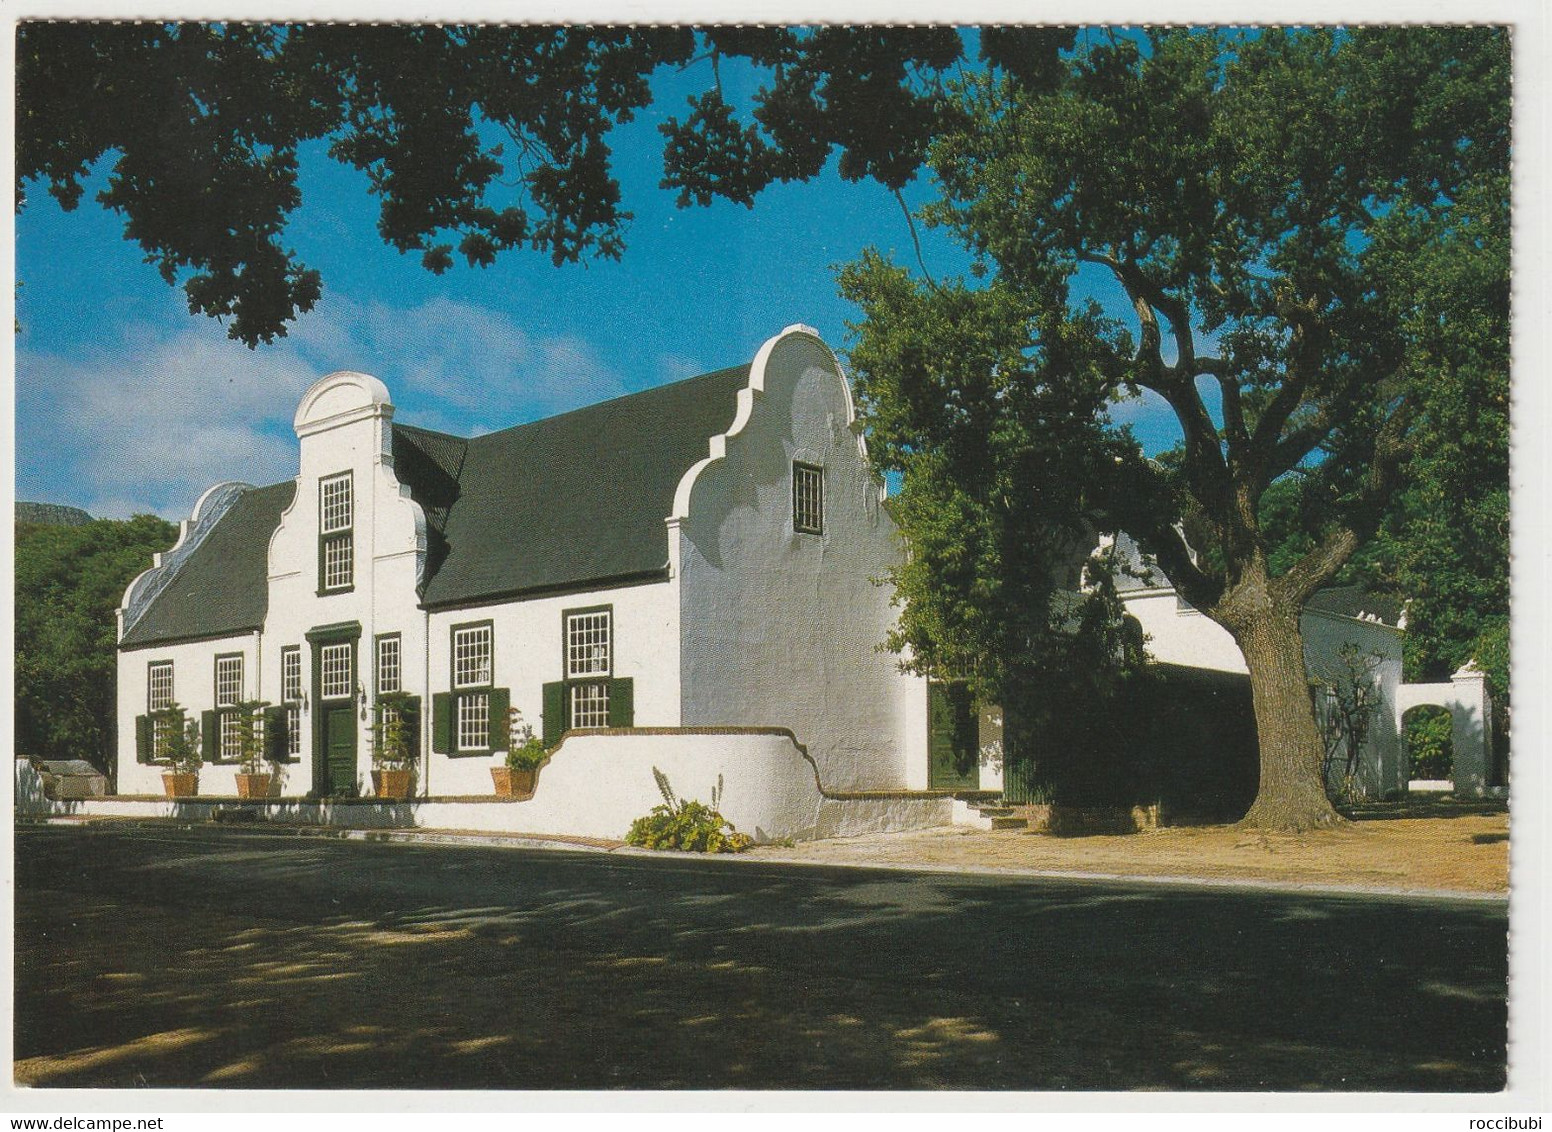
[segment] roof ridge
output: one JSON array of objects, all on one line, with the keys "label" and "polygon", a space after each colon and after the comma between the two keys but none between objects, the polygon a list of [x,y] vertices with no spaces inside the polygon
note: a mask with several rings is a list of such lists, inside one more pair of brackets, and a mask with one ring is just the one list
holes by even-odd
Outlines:
[{"label": "roof ridge", "polygon": [[601,401],[597,401],[558,413],[511,425],[466,439],[466,443],[483,442],[492,437],[507,435],[518,430],[567,419],[576,415],[610,407],[617,407],[623,402],[677,388],[699,381],[723,377],[738,371],[748,371],[753,363],[730,366],[629,392]]}]

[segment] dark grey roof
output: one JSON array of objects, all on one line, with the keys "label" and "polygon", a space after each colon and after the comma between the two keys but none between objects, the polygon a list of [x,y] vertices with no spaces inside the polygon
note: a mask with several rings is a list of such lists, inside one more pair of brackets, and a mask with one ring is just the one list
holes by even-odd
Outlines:
[{"label": "dark grey roof", "polygon": [[1170,582],[1159,567],[1148,558],[1132,538],[1124,532],[1118,532],[1115,537],[1115,546],[1117,561],[1114,583],[1118,592],[1171,586]]},{"label": "dark grey roof", "polygon": [[121,640],[123,646],[201,637],[230,635],[262,627],[267,608],[268,541],[294,494],[295,484],[291,481],[245,491],[183,564],[172,580]]},{"label": "dark grey roof", "polygon": [[469,440],[458,479],[458,495],[445,520],[446,556],[430,579],[423,600],[430,607],[454,605],[504,595],[635,577],[663,570],[669,557],[666,524],[679,480],[694,463],[708,455],[708,440],[733,424],[737,391],[748,383],[748,364],[685,380]]},{"label": "dark grey roof", "polygon": [[[1306,602],[1305,609],[1356,618],[1377,616],[1385,623],[1392,626],[1397,624],[1403,609],[1402,601],[1394,596],[1373,593],[1358,585],[1325,588],[1317,592]],[[1130,536],[1122,532],[1116,535],[1117,556],[1125,568],[1117,571],[1115,582],[1118,592],[1125,592],[1151,588],[1172,587],[1172,583],[1159,567],[1147,556]]]},{"label": "dark grey roof", "polygon": [[1385,623],[1392,626],[1397,624],[1403,610],[1403,602],[1394,596],[1374,593],[1358,585],[1326,588],[1317,592],[1306,603],[1305,608],[1343,616],[1367,619],[1377,616]]},{"label": "dark grey roof", "polygon": [[[428,580],[422,600],[426,606],[454,606],[525,593],[581,588],[654,576],[665,568],[668,556],[666,520],[680,479],[692,465],[709,454],[708,440],[733,424],[739,390],[748,383],[748,364],[648,390],[469,440],[398,423],[393,426],[394,472],[425,512],[428,525]],[[246,491],[220,520],[121,642],[124,646],[244,632],[262,626],[267,607],[267,544],[294,492],[293,481]]]}]

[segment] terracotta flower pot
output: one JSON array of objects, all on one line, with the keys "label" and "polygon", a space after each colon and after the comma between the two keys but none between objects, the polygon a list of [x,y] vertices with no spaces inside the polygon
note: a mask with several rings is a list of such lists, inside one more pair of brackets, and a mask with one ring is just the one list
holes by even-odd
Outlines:
[{"label": "terracotta flower pot", "polygon": [[379,770],[372,772],[374,792],[379,798],[406,799],[411,795],[413,775],[412,770]]},{"label": "terracotta flower pot", "polygon": [[239,773],[235,775],[237,795],[241,799],[257,799],[267,797],[272,778],[271,774],[251,774]]},{"label": "terracotta flower pot", "polygon": [[512,770],[504,766],[491,768],[496,796],[518,800],[527,800],[532,798],[536,789],[538,769]]},{"label": "terracotta flower pot", "polygon": [[162,775],[167,798],[195,797],[198,793],[198,773],[175,773],[169,772]]}]

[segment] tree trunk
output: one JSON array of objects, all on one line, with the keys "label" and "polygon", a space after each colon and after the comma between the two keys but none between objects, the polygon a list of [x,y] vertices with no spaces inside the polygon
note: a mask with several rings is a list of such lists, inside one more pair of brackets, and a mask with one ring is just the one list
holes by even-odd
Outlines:
[{"label": "tree trunk", "polygon": [[1323,747],[1316,724],[1305,667],[1298,613],[1273,609],[1259,611],[1233,630],[1249,670],[1259,748],[1260,781],[1255,801],[1240,825],[1296,833],[1343,822],[1329,802],[1323,777]]}]

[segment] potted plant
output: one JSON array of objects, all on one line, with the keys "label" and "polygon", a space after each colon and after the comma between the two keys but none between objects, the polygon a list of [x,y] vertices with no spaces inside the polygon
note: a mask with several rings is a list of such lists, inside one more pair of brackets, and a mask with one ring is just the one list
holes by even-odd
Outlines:
[{"label": "potted plant", "polygon": [[504,766],[490,768],[497,797],[525,800],[532,798],[535,792],[540,767],[548,760],[549,754],[541,740],[535,737],[531,725],[524,722],[520,710],[513,706],[509,711],[509,745]]},{"label": "potted plant", "polygon": [[374,793],[381,798],[405,799],[412,795],[415,757],[412,726],[408,717],[412,697],[404,693],[384,693],[378,696],[376,720],[373,731],[373,778]]},{"label": "potted plant", "polygon": [[200,727],[197,721],[186,717],[185,710],[176,703],[154,714],[158,736],[164,736],[163,752],[170,769],[163,774],[164,788],[168,798],[197,797],[199,768],[202,764]]},{"label": "potted plant", "polygon": [[273,773],[268,768],[265,738],[265,710],[270,704],[259,701],[248,701],[239,705],[238,710],[242,723],[239,739],[239,771],[235,776],[237,794],[240,799],[267,798]]}]

